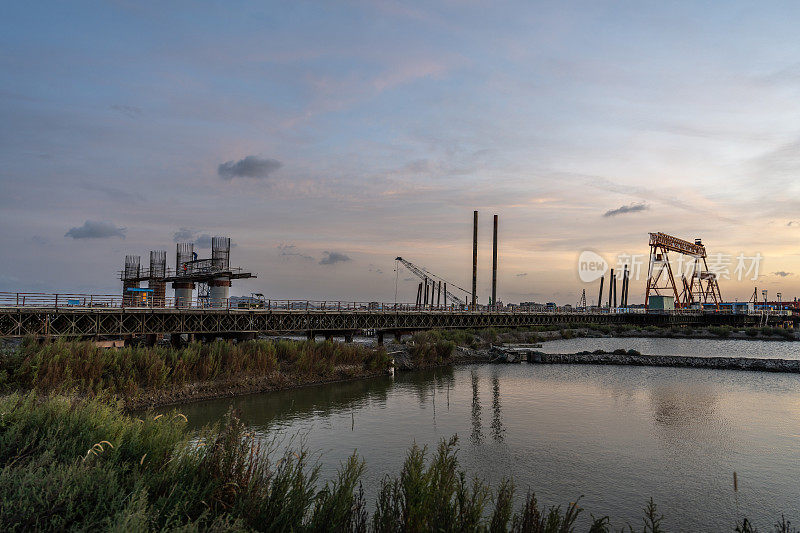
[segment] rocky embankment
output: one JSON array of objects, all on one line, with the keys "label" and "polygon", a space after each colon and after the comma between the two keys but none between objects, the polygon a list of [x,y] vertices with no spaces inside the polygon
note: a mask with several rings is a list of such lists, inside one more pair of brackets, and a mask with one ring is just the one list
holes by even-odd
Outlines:
[{"label": "rocky embankment", "polygon": [[609,353],[589,353],[585,352],[570,354],[547,354],[535,351],[508,350],[515,355],[523,355],[529,363],[548,364],[586,364],[673,367],[742,370],[795,373],[800,373],[800,360],[773,359],[765,358],[674,356]]}]

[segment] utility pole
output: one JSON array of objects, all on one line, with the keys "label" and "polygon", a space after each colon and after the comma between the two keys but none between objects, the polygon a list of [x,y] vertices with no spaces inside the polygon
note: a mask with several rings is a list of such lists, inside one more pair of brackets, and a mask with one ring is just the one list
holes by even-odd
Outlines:
[{"label": "utility pole", "polygon": [[478,211],[474,210],[473,233],[473,257],[472,280],[471,306],[473,310],[476,308],[477,298],[476,299],[477,281],[477,262],[478,240]]},{"label": "utility pole", "polygon": [[493,234],[493,252],[492,297],[492,305],[496,310],[497,304],[496,294],[497,282],[497,257],[498,235],[498,216],[496,213],[493,220],[494,221]]}]

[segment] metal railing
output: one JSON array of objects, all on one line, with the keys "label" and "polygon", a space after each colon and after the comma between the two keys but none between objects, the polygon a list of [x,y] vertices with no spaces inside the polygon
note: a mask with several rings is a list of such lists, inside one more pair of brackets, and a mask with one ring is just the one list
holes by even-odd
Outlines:
[{"label": "metal railing", "polygon": [[585,309],[564,307],[536,308],[529,308],[514,306],[497,307],[484,305],[478,305],[473,308],[463,305],[419,305],[412,303],[360,302],[277,299],[254,300],[243,298],[214,299],[205,297],[188,299],[171,297],[157,298],[150,293],[133,293],[129,296],[62,293],[0,292],[0,308],[55,308],[90,309],[103,308],[160,309],[212,309],[245,310],[306,311],[350,312],[354,311],[373,312],[401,312],[486,313],[491,312],[517,314],[534,314],[541,315],[561,313],[591,314],[626,313],[645,313],[643,308],[612,309],[604,308],[589,308]]}]

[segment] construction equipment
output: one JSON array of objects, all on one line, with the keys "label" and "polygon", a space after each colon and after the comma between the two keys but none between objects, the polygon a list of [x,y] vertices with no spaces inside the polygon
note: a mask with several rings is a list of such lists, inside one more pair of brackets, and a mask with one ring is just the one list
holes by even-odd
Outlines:
[{"label": "construction equipment", "polygon": [[[700,238],[693,243],[659,232],[649,234],[650,256],[645,302],[647,308],[650,295],[662,295],[661,291],[665,291],[674,297],[675,309],[688,308],[697,303],[702,304],[713,303],[719,310],[719,305],[722,300],[716,274],[709,271],[706,259],[707,252]],[[682,289],[679,293],[672,270],[668,255],[669,250],[693,258],[691,266],[691,275],[688,281],[685,275],[681,273]]]},{"label": "construction equipment", "polygon": [[[460,287],[432,273],[423,267],[419,267],[411,262],[400,257],[396,257],[396,261],[400,263],[413,274],[422,280],[418,290],[417,301],[418,305],[428,305],[427,291],[428,281],[434,284],[438,280],[440,294],[444,294],[445,300],[445,306],[449,302],[454,305],[460,306],[465,305],[465,300],[458,296],[448,289],[448,286],[463,292],[468,297],[471,293],[466,289]],[[433,305],[433,293],[431,293],[430,304]],[[442,291],[442,284],[445,285]],[[424,282],[425,288],[422,287]]]}]

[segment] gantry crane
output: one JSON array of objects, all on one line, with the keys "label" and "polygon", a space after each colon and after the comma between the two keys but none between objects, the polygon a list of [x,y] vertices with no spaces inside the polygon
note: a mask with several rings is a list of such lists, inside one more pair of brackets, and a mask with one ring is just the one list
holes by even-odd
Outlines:
[{"label": "gantry crane", "polygon": [[[659,232],[650,234],[650,258],[645,299],[645,304],[647,308],[650,294],[660,295],[662,289],[673,294],[676,309],[688,308],[694,303],[714,303],[718,310],[722,300],[716,273],[709,271],[706,259],[707,255],[705,247],[699,238],[693,243]],[[682,291],[679,293],[668,257],[669,250],[689,256],[693,259],[691,276],[689,280],[681,272]]]},{"label": "gantry crane", "polygon": [[[400,263],[404,266],[413,274],[422,280],[417,297],[417,305],[421,304],[423,300],[422,287],[425,283],[425,294],[427,295],[427,285],[430,281],[434,286],[438,280],[440,292],[444,284],[443,291],[445,299],[445,305],[449,302],[455,305],[461,306],[467,303],[461,298],[448,289],[448,285],[463,292],[467,296],[472,293],[432,273],[423,267],[419,267],[411,262],[400,257],[396,257],[396,261]],[[433,294],[434,288],[431,293],[430,301],[433,305]],[[425,295],[424,300],[427,304],[428,299]]]}]

